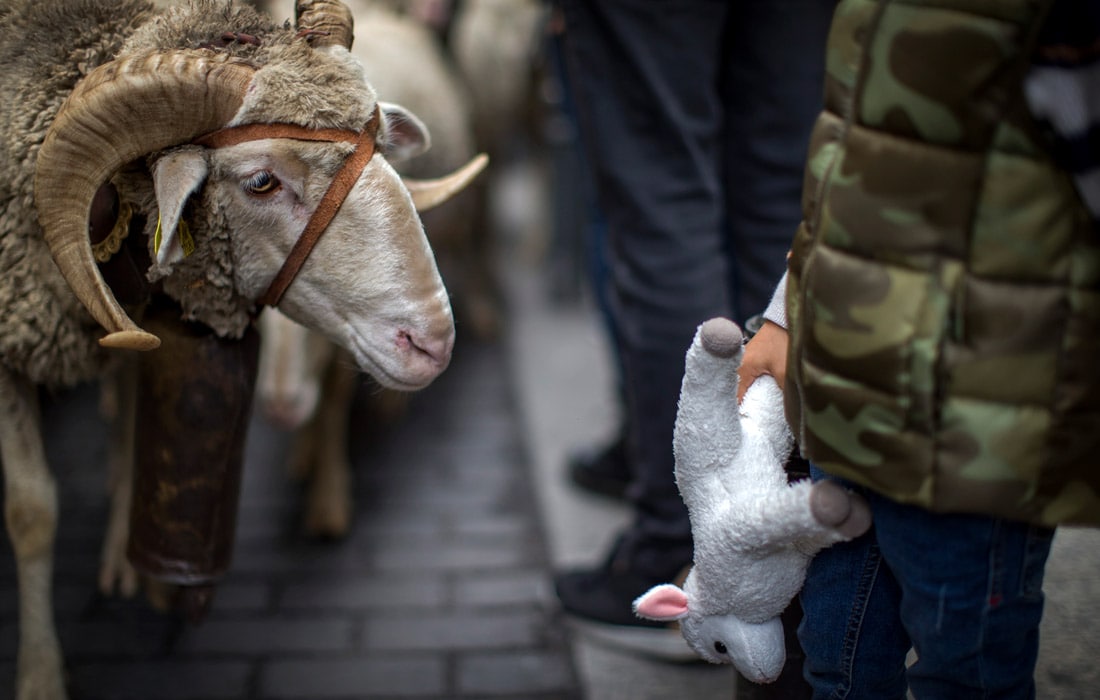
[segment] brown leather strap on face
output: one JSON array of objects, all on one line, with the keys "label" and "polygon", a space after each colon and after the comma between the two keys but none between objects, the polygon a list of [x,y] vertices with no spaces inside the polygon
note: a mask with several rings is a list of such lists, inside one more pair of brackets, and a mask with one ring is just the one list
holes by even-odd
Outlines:
[{"label": "brown leather strap on face", "polygon": [[267,290],[256,302],[262,306],[277,306],[283,295],[300,270],[317,242],[329,225],[375,152],[375,142],[381,118],[380,110],[377,106],[375,112],[362,132],[334,129],[311,129],[291,124],[253,124],[226,128],[195,139],[194,144],[214,148],[221,148],[255,140],[278,138],[326,142],[347,142],[356,144],[355,151],[349,156],[328,187],[281,268],[273,279]]},{"label": "brown leather strap on face", "polygon": [[221,148],[257,140],[281,138],[321,142],[357,142],[362,132],[336,129],[312,129],[298,125],[273,123],[274,124],[253,124],[231,127],[227,127],[195,139],[193,144],[213,148]]},{"label": "brown leather strap on face", "polygon": [[339,210],[345,199],[374,153],[374,135],[368,129],[359,135],[355,150],[348,158],[333,179],[292,249],[282,267],[273,279],[267,291],[257,300],[261,306],[277,306],[286,290],[296,276],[317,242]]}]

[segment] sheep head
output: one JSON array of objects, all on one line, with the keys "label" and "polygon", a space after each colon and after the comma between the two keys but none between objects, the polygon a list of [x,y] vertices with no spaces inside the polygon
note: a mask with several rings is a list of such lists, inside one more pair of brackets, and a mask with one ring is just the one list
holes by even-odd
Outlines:
[{"label": "sheep head", "polygon": [[[151,277],[169,280],[186,269],[186,242],[177,228],[187,201],[228,231],[234,293],[250,303],[260,301],[323,200],[334,213],[321,238],[300,259],[291,284],[274,300],[286,314],[350,350],[362,368],[391,388],[414,389],[428,384],[449,362],[454,330],[449,302],[416,211],[417,201],[435,203],[441,190],[457,191],[477,173],[478,165],[427,186],[428,194],[409,195],[416,183],[406,186],[382,155],[406,156],[428,147],[427,132],[416,118],[397,106],[381,104],[345,47],[351,36],[350,13],[336,0],[301,0],[297,32],[287,29],[260,61],[207,47],[134,51],[89,72],[60,109],[38,153],[35,194],[46,242],[64,277],[93,317],[110,332],[100,341],[104,346],[144,350],[157,347],[159,340],[136,325],[113,296],[96,267],[87,236],[88,211],[96,190],[122,167],[143,157],[150,161],[163,237],[155,247]],[[342,137],[317,139],[268,135],[213,148],[199,146],[204,135],[255,124],[284,124],[306,132],[339,132]],[[346,183],[346,196],[333,203],[325,194],[346,163],[359,157],[361,173]],[[214,327],[221,335],[239,335],[250,320],[245,314],[237,327]],[[187,284],[203,284],[201,275]]]}]

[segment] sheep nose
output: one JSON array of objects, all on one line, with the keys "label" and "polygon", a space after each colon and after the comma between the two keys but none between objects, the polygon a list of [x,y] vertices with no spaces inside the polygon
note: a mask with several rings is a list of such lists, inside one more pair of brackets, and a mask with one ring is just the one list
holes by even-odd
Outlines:
[{"label": "sheep nose", "polygon": [[440,371],[446,368],[450,361],[454,343],[454,334],[453,329],[447,332],[425,333],[417,333],[404,330],[398,332],[397,345],[403,349],[416,354]]}]

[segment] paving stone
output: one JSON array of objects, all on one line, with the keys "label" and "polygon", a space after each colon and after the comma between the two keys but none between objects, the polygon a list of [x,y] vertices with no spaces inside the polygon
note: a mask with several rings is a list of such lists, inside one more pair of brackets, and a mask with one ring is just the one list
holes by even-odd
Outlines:
[{"label": "paving stone", "polygon": [[386,508],[383,504],[360,497],[358,505],[354,531],[350,534],[349,541],[355,542],[357,537],[361,544],[385,540],[393,537],[420,536],[438,539],[447,535],[450,518],[440,513],[428,513],[415,509],[392,507]]},{"label": "paving stone", "polygon": [[250,672],[248,663],[214,660],[162,660],[137,664],[127,661],[69,666],[70,690],[73,697],[82,700],[236,700],[247,697]]},{"label": "paving stone", "polygon": [[260,697],[280,700],[387,697],[413,697],[434,698],[449,697],[446,662],[443,656],[420,655],[413,657],[372,657],[349,659],[330,659],[322,658],[282,661],[265,665],[261,671],[259,687]]},{"label": "paving stone", "polygon": [[122,618],[107,618],[73,621],[59,630],[62,647],[71,658],[129,657],[143,660],[161,655],[169,649],[179,628],[172,619],[150,615],[140,622]]},{"label": "paving stone", "polygon": [[540,627],[546,623],[545,617],[536,612],[487,610],[483,611],[462,611],[450,613],[421,613],[373,615],[365,620],[364,642],[367,649],[401,650],[440,650],[497,649],[538,646],[540,642]]},{"label": "paving stone", "polygon": [[320,580],[286,584],[280,599],[281,608],[288,610],[315,609],[321,610],[348,609],[440,608],[448,601],[448,587],[446,581],[438,577],[400,575],[380,577],[374,573],[358,576],[345,576],[336,581]]},{"label": "paving stone", "polygon": [[464,537],[493,536],[524,536],[530,538],[528,542],[538,538],[538,528],[532,521],[530,514],[504,513],[487,513],[459,518],[452,518],[447,530],[457,535]]},{"label": "paving stone", "polygon": [[283,576],[304,570],[337,572],[363,572],[368,570],[368,564],[358,552],[347,549],[330,547],[302,546],[281,544],[277,548],[257,546],[243,547],[234,553],[231,567],[237,573],[252,576],[264,574]]},{"label": "paving stone", "polygon": [[398,546],[382,546],[379,550],[372,553],[371,560],[374,566],[381,570],[392,569],[406,570],[413,569],[451,570],[505,568],[531,565],[533,557],[528,548],[491,542],[471,543],[462,542],[451,546],[414,549]]},{"label": "paving stone", "polygon": [[236,549],[258,543],[274,542],[284,539],[295,521],[296,510],[284,499],[278,500],[274,499],[261,503],[248,498],[247,485],[242,487],[243,491],[241,506],[238,513],[237,526],[234,545]]},{"label": "paving stone", "polygon": [[572,668],[566,655],[535,652],[508,652],[499,653],[470,654],[461,656],[458,665],[458,689],[462,694],[554,693],[563,698],[573,689]]},{"label": "paving stone", "polygon": [[346,651],[351,648],[354,621],[344,617],[291,619],[284,616],[279,618],[243,619],[219,619],[209,620],[189,630],[181,639],[176,650],[185,653],[189,652],[261,655],[303,651],[334,652]]},{"label": "paving stone", "polygon": [[267,609],[273,604],[274,593],[272,583],[268,580],[247,580],[230,572],[226,579],[216,585],[214,603],[220,612],[241,613],[250,613],[254,614]]},{"label": "paving stone", "polygon": [[509,606],[527,604],[549,604],[553,598],[552,585],[549,576],[543,571],[535,569],[492,572],[461,573],[456,575],[455,590],[455,601],[458,606]]}]

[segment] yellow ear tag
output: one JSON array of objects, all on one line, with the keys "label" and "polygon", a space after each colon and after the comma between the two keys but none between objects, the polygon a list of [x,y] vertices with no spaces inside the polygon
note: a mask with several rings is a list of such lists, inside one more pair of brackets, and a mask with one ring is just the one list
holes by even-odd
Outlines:
[{"label": "yellow ear tag", "polygon": [[162,236],[161,231],[161,219],[158,214],[158,219],[154,235],[154,255],[159,255],[159,249],[161,245]]},{"label": "yellow ear tag", "polygon": [[[185,220],[180,219],[178,227],[180,239],[180,244],[185,257],[190,256],[194,251],[195,245],[188,226]],[[162,240],[162,229],[159,215],[154,235],[154,255],[159,254],[159,250]]]},{"label": "yellow ear tag", "polygon": [[184,219],[180,219],[179,224],[179,232],[181,247],[185,257],[191,256],[195,249],[195,244],[190,232],[189,227]]}]

